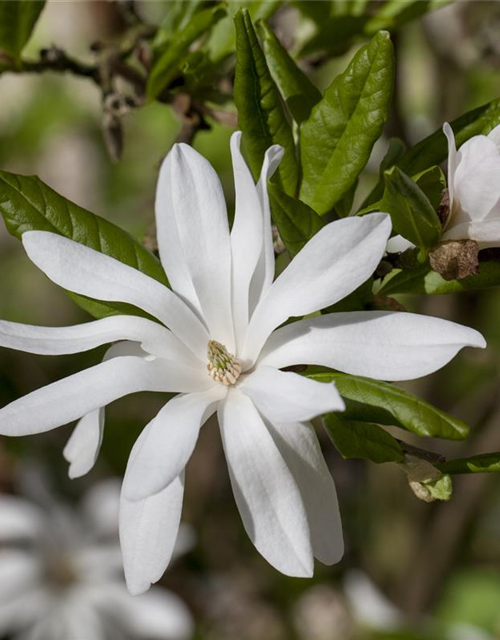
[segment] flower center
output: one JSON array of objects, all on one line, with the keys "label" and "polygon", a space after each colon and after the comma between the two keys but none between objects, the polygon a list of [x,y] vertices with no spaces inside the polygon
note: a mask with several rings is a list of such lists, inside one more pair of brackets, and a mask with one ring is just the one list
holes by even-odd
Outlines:
[{"label": "flower center", "polygon": [[222,384],[229,385],[234,384],[240,375],[241,371],[241,365],[238,359],[234,355],[229,353],[226,347],[222,344],[212,339],[208,344],[207,355],[208,353],[208,360],[207,369],[211,378],[215,381],[221,382]]}]

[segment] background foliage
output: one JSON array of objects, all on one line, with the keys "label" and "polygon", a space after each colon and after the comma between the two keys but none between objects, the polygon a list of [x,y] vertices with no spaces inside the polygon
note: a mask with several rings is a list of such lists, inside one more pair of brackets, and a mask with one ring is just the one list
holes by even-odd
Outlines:
[{"label": "background foliage", "polygon": [[[256,175],[265,149],[274,142],[284,145],[286,154],[271,192],[274,219],[284,245],[277,262],[281,268],[320,227],[334,217],[381,208],[391,214],[395,229],[419,246],[416,262],[379,282],[378,297],[361,290],[347,302],[350,309],[388,306],[387,295],[408,309],[456,320],[482,330],[491,348],[486,352],[465,352],[443,371],[400,388],[337,374],[336,383],[349,404],[347,414],[328,418],[323,447],[338,487],[347,548],[345,560],[332,569],[318,566],[313,583],[281,577],[258,556],[244,534],[231,495],[216,424],[207,425],[189,468],[185,517],[200,532],[197,547],[164,578],[165,583],[185,597],[196,614],[200,637],[212,640],[298,638],[308,640],[499,638],[500,485],[496,474],[456,476],[453,501],[428,504],[415,499],[397,462],[415,446],[440,453],[431,459],[445,475],[498,469],[498,456],[461,458],[500,449],[499,406],[500,293],[483,287],[500,284],[499,263],[488,260],[474,279],[446,282],[425,263],[427,252],[440,236],[440,224],[435,212],[444,178],[437,166],[447,158],[444,137],[435,132],[445,120],[453,121],[458,144],[500,123],[498,31],[500,12],[496,2],[385,1],[205,2],[172,0],[168,2],[0,2],[0,168],[0,211],[14,236],[29,228],[50,228],[117,257],[161,280],[163,275],[153,254],[114,225],[122,227],[154,252],[153,207],[157,168],[174,140],[188,141],[211,160],[223,180],[229,203],[234,199],[227,142],[238,118],[250,166]],[[126,398],[110,408],[102,454],[93,476],[69,483],[60,453],[70,432],[65,428],[36,437],[2,442],[1,489],[14,490],[14,478],[28,461],[47,464],[60,492],[73,500],[100,475],[123,474],[128,453],[141,428],[161,407],[161,398],[145,393],[143,398]],[[89,316],[31,266],[18,242],[0,226],[0,317],[33,324],[62,325],[84,321]],[[100,360],[102,352],[53,359],[3,350],[0,354],[0,404]],[[355,603],[370,601],[356,582],[357,570],[366,574],[393,603],[393,616],[372,616]],[[79,305],[97,317],[117,310],[80,299]],[[89,233],[88,210],[104,216]],[[447,498],[448,485],[431,489]],[[36,174],[39,178],[15,178],[12,174]],[[360,136],[361,121],[372,125]]]}]

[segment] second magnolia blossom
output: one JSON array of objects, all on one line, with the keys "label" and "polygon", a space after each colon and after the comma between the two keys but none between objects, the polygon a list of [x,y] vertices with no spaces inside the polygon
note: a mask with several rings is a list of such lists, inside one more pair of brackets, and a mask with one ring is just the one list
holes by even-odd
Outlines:
[{"label": "second magnolia blossom", "polygon": [[446,122],[443,129],[448,141],[448,175],[449,213],[443,225],[442,240],[475,240],[481,248],[500,247],[500,126],[498,126],[487,135],[478,135],[469,139],[457,151],[453,129]]},{"label": "second magnolia blossom", "polygon": [[157,321],[125,314],[67,328],[43,328],[6,322],[0,323],[0,345],[35,353],[48,354],[78,353],[113,341],[104,362],[23,397],[0,410],[0,434],[16,436],[42,432],[81,418],[66,449],[73,477],[89,471],[96,459],[102,438],[103,406],[129,393],[146,390],[178,393],[143,430],[131,453],[122,489],[120,531],[127,585],[132,593],[140,593],[161,577],[170,560],[181,517],[185,467],[195,447],[201,426],[216,412],[234,495],[247,533],[260,553],[277,569],[292,576],[312,576],[315,557],[328,565],[338,561],[344,551],[335,487],[310,420],[323,413],[343,410],[344,404],[334,385],[321,383],[283,369],[295,365],[310,364],[391,381],[413,379],[443,367],[464,346],[485,347],[484,338],[475,330],[435,318],[406,313],[360,312],[327,314],[284,324],[290,317],[303,317],[335,304],[368,280],[383,256],[391,228],[389,216],[379,213],[332,222],[317,233],[276,280],[267,182],[283,154],[279,147],[271,147],[265,156],[260,180],[256,186],[240,152],[240,133],[235,133],[231,141],[236,197],[235,221],[230,231],[222,187],[211,165],[187,144],[175,145],[162,166],[157,190],[156,215],[160,256],[172,289],[128,266],[66,238],[46,232],[25,232],[23,242],[30,259],[53,281],[68,290],[100,300],[126,302],[145,311]]}]

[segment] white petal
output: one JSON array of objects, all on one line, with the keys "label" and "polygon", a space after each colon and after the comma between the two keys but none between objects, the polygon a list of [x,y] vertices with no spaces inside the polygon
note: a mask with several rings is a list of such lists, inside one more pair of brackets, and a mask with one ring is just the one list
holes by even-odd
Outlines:
[{"label": "white petal", "polygon": [[220,182],[210,163],[187,144],[175,144],[165,160],[160,175],[157,202],[157,223],[161,240],[162,259],[168,276],[181,286],[180,293],[195,304],[194,291],[203,316],[213,338],[225,344],[231,349],[235,347],[231,315],[231,253],[228,220],[224,196]]},{"label": "white petal", "polygon": [[443,131],[447,139],[448,145],[448,174],[447,179],[450,204],[450,212],[453,208],[454,196],[454,182],[455,174],[458,162],[458,157],[455,140],[454,133],[450,125],[446,122],[443,126]]},{"label": "white petal", "polygon": [[0,410],[0,431],[1,435],[19,436],[43,432],[68,423],[123,396],[140,391],[167,391],[176,392],[202,389],[207,382],[212,382],[203,372],[159,359],[151,361],[131,356],[125,356],[107,361],[37,390],[13,402]]},{"label": "white petal", "polygon": [[389,239],[387,243],[386,250],[389,253],[398,253],[403,252],[411,248],[415,248],[415,245],[401,236],[400,234]]},{"label": "white petal", "polygon": [[44,525],[43,516],[40,510],[31,503],[20,498],[2,494],[0,497],[0,542],[4,543],[15,540],[32,539],[37,537]]},{"label": "white petal", "polygon": [[490,213],[500,199],[500,154],[495,143],[485,136],[475,136],[460,147],[459,156],[459,161],[454,178],[454,189],[456,202],[459,211],[453,214],[453,222],[447,228],[465,222],[482,220]]},{"label": "white petal", "polygon": [[250,288],[250,313],[252,314],[261,298],[271,285],[274,278],[275,268],[275,262],[271,220],[271,215],[267,184],[277,169],[284,154],[284,149],[278,145],[273,145],[265,153],[261,174],[257,187],[259,197],[263,214],[263,244],[261,253]]},{"label": "white petal", "polygon": [[142,309],[160,320],[167,326],[193,351],[204,361],[206,358],[206,349],[209,338],[206,329],[195,315],[180,298],[165,286],[135,269],[107,256],[78,243],[58,235],[42,231],[31,231],[23,234],[22,240],[28,256],[52,281],[68,290],[100,300],[126,302]]},{"label": "white petal", "polygon": [[498,150],[500,151],[500,125],[497,125],[487,136],[489,139],[493,141],[496,145]]},{"label": "white petal", "polygon": [[73,479],[81,477],[88,473],[94,466],[98,456],[102,442],[105,414],[104,408],[98,408],[82,417],[77,424],[63,451],[64,458],[70,463],[68,473],[69,477]]},{"label": "white petal", "polygon": [[76,353],[93,349],[104,344],[122,340],[139,342],[148,353],[179,361],[190,366],[199,366],[200,362],[184,344],[170,331],[160,324],[138,316],[119,315],[105,318],[79,325],[66,327],[41,327],[4,321],[0,320],[0,346],[43,355],[56,355]]},{"label": "white petal", "polygon": [[168,486],[182,471],[190,458],[196,444],[200,428],[216,409],[216,404],[227,394],[227,388],[222,384],[214,383],[211,389],[205,392],[180,395],[170,400],[158,414],[146,427],[137,440],[131,452],[123,487],[124,495],[131,500],[140,500],[154,494]]},{"label": "white petal", "polygon": [[316,433],[310,423],[273,423],[274,437],[279,448],[297,482],[307,514],[311,534],[314,556],[324,564],[331,565],[341,560],[344,550],[342,527],[335,486],[334,482],[324,459]]},{"label": "white petal", "polygon": [[116,585],[103,594],[101,602],[112,616],[118,616],[131,636],[151,640],[186,640],[192,637],[194,630],[194,620],[186,605],[177,595],[161,588],[153,588],[148,593],[133,597],[125,590]]},{"label": "white petal", "polygon": [[308,314],[331,305],[345,297],[370,277],[384,254],[391,227],[390,217],[385,214],[375,213],[360,217],[352,217],[333,222],[322,229],[310,240],[273,284],[265,297],[257,307],[249,325],[243,355],[246,366],[252,363],[272,331],[290,317]]},{"label": "white petal", "polygon": [[475,240],[479,245],[480,249],[491,247],[500,247],[500,211],[498,219],[490,219],[474,222],[460,224],[452,227],[442,235],[442,240],[464,240],[468,239]]},{"label": "white petal", "polygon": [[343,411],[346,407],[333,383],[326,384],[314,381],[292,372],[283,372],[271,367],[261,366],[246,378],[238,388],[251,398],[258,410],[272,422],[299,422],[309,420],[321,414],[333,411]]},{"label": "white petal", "polygon": [[250,284],[263,249],[263,232],[264,214],[256,187],[251,174],[240,152],[241,132],[235,132],[231,138],[231,148],[235,188],[235,216],[231,234],[232,268],[233,312],[234,317],[237,351],[241,349],[249,319],[249,294]]},{"label": "white petal", "polygon": [[127,587],[133,596],[147,591],[151,584],[159,580],[170,562],[178,533],[181,514],[184,489],[184,473],[167,487],[155,495],[139,501],[128,501],[122,493],[120,508],[120,537]]},{"label": "white petal", "polygon": [[224,402],[220,404],[218,414],[223,444],[229,470],[232,488],[245,529],[256,548],[270,564],[286,575],[309,578],[313,573],[313,559],[308,522],[301,496],[295,480],[262,419],[250,399],[239,391],[232,389]]},{"label": "white petal", "polygon": [[[68,473],[70,478],[74,479],[83,476],[91,470],[97,460],[102,442],[105,416],[105,408],[101,407],[83,416],[77,424],[63,452],[64,457],[70,464]],[[136,356],[145,359],[148,354],[135,342],[120,342],[111,346],[107,351],[103,359],[105,361],[121,356]],[[174,340],[179,341],[170,331],[165,330]],[[178,341],[182,348],[188,350]]]},{"label": "white petal", "polygon": [[407,380],[423,376],[437,370],[446,364],[465,346],[484,348],[486,344],[482,335],[473,329],[438,318],[400,312],[366,311],[360,312],[337,313],[299,321],[281,328],[272,335],[262,352],[259,364],[280,368],[296,364],[311,364],[330,367],[346,373],[390,381]]}]

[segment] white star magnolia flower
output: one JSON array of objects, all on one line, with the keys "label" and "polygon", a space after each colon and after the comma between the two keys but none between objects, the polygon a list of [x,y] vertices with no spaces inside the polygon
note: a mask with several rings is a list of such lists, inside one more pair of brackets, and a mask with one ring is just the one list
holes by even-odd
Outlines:
[{"label": "white star magnolia flower", "polygon": [[185,467],[193,451],[202,424],[217,411],[233,492],[247,533],[260,553],[277,569],[290,576],[312,576],[314,556],[327,565],[339,561],[344,551],[335,488],[309,420],[322,413],[342,410],[345,406],[334,385],[321,383],[281,369],[298,364],[321,365],[345,372],[393,381],[421,377],[443,366],[464,346],[485,347],[484,338],[474,330],[444,320],[412,314],[374,311],[331,314],[308,318],[281,327],[288,318],[305,316],[340,301],[370,277],[384,252],[391,229],[389,216],[379,213],[332,222],[317,233],[275,281],[273,251],[267,181],[282,157],[282,149],[274,145],[267,151],[257,186],[240,152],[240,132],[231,141],[236,193],[235,221],[230,232],[222,187],[211,165],[187,144],[175,145],[162,165],[157,191],[156,210],[159,252],[172,289],[120,262],[63,237],[45,232],[25,232],[23,242],[30,259],[55,282],[68,290],[100,300],[126,302],[139,307],[159,321],[124,314],[68,328],[42,328],[5,322],[0,324],[0,345],[41,354],[75,353],[115,341],[103,363],[48,386],[14,402],[0,411],[0,433],[17,436],[43,432],[83,416],[65,450],[73,477],[85,473],[95,462],[102,436],[102,407],[121,396],[143,390],[178,393],[145,428],[131,452],[122,490],[121,539],[127,583],[132,594],[143,592],[164,573],[171,555],[181,515]]},{"label": "white star magnolia flower", "polygon": [[[136,640],[187,640],[193,636],[194,624],[191,614],[182,600],[168,590],[157,587],[137,598],[132,598],[125,587],[118,536],[119,483],[111,480],[99,484],[86,495],[78,512],[72,512],[63,504],[55,503],[47,510],[42,510],[38,504],[16,496],[0,495],[0,636],[8,635],[16,640]],[[175,552],[184,551],[191,545],[189,531],[181,530]]]},{"label": "white star magnolia flower", "polygon": [[477,135],[465,142],[457,152],[453,130],[449,124],[445,123],[443,130],[448,140],[448,184],[450,203],[450,212],[443,228],[442,240],[474,240],[483,248],[500,246],[500,126],[498,126],[487,135]]}]

